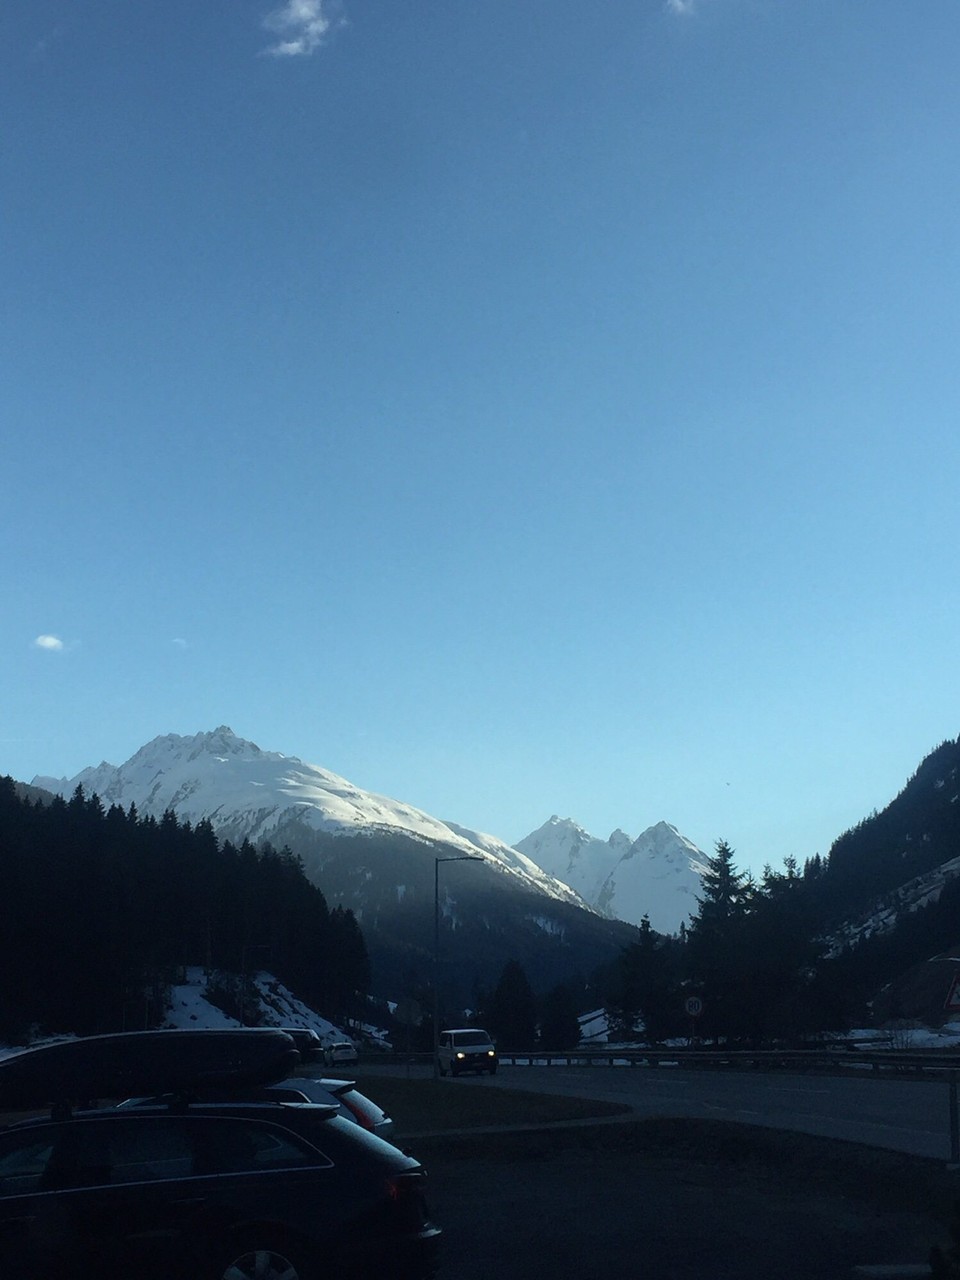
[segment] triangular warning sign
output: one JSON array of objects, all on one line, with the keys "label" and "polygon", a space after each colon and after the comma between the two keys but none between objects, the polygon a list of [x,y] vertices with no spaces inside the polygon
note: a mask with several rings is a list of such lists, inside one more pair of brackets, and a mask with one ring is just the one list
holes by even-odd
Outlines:
[{"label": "triangular warning sign", "polygon": [[960,1012],[960,972],[953,977],[944,1005],[944,1010],[952,1012]]}]

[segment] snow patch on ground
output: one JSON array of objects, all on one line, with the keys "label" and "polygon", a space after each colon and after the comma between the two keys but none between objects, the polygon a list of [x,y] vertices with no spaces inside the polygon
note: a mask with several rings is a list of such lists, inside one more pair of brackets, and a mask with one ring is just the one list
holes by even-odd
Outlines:
[{"label": "snow patch on ground", "polygon": [[[285,1026],[315,1030],[324,1043],[348,1038],[341,1029],[306,1006],[268,972],[260,971],[252,980],[259,997],[251,1020],[270,1026]],[[166,1029],[196,1028],[209,1029],[240,1027],[240,1021],[226,1014],[207,999],[207,989],[211,974],[201,966],[190,966],[184,972],[185,981],[171,987],[170,1003],[162,1026]]]},{"label": "snow patch on ground", "polygon": [[[310,1029],[315,1030],[323,1043],[350,1038],[343,1030],[308,1007],[268,972],[259,972],[251,980],[257,993],[256,1005],[251,1005],[250,1021],[263,1025]],[[241,1027],[239,1020],[225,1013],[208,999],[208,984],[215,976],[201,966],[190,966],[183,970],[183,981],[171,986],[169,1000],[160,1029],[227,1029]],[[31,1048],[66,1039],[76,1039],[71,1033],[32,1038],[29,1044]],[[0,1059],[22,1051],[24,1045],[10,1046],[0,1045]],[[371,1027],[369,1033],[373,1040],[382,1040],[384,1033]]]}]

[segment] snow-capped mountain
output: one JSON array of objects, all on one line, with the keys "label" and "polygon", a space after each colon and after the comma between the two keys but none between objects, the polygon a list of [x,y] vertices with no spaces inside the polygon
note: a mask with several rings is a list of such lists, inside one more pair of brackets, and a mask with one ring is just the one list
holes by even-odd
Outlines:
[{"label": "snow-capped mountain", "polygon": [[494,837],[439,820],[407,804],[363,790],[338,775],[294,757],[265,750],[222,727],[188,737],[171,734],[154,738],[119,767],[105,762],[83,770],[73,778],[36,777],[31,784],[68,798],[79,784],[87,795],[98,794],[105,806],[116,804],[125,809],[132,803],[141,815],[161,817],[166,810],[193,824],[207,819],[217,834],[234,842],[276,840],[295,821],[315,831],[339,835],[401,832],[414,839],[442,844],[456,853],[483,858],[536,891],[556,900],[586,906],[577,893],[521,853]]},{"label": "snow-capped mountain", "polygon": [[[493,986],[508,958],[519,960],[535,990],[544,991],[610,964],[637,933],[631,925],[607,917],[584,902],[578,893],[526,855],[497,839],[433,817],[409,805],[363,790],[338,775],[293,756],[263,750],[223,726],[211,732],[157,737],[120,766],[105,763],[70,778],[35,778],[32,784],[68,798],[80,784],[87,795],[97,794],[105,807],[134,805],[141,816],[161,817],[167,811],[193,824],[207,819],[220,840],[286,847],[300,857],[306,876],[321,889],[330,907],[350,908],[361,926],[371,963],[373,991],[393,999],[408,995],[422,1000],[434,981],[434,909],[440,910],[444,995],[463,1009],[474,1003],[479,989]],[[439,866],[438,860],[477,858],[476,865]]]},{"label": "snow-capped mountain", "polygon": [[655,931],[674,934],[696,909],[706,855],[668,823],[661,821],[633,839],[618,828],[606,842],[591,835],[573,821],[553,816],[541,827],[517,843],[516,848],[549,873],[576,889],[584,900],[606,916],[638,924],[645,913]]}]

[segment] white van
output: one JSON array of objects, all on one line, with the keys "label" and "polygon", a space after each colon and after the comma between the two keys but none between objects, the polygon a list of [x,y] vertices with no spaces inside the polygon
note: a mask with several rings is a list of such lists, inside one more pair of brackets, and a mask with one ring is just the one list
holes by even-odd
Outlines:
[{"label": "white van", "polygon": [[479,1027],[441,1030],[438,1045],[438,1068],[441,1076],[445,1076],[449,1070],[452,1077],[463,1071],[487,1072],[491,1075],[496,1074],[498,1062],[496,1047],[488,1033]]}]

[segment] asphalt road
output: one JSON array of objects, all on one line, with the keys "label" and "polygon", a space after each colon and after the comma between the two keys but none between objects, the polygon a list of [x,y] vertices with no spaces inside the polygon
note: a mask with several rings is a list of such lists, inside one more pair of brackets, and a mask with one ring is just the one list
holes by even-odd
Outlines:
[{"label": "asphalt road", "polygon": [[[431,1208],[444,1231],[441,1280],[526,1280],[542,1274],[556,1280],[635,1275],[678,1280],[849,1280],[857,1264],[923,1263],[933,1242],[944,1243],[945,1230],[924,1193],[907,1196],[912,1172],[897,1165],[891,1194],[881,1198],[856,1162],[870,1158],[851,1154],[853,1173],[823,1171],[816,1151],[806,1159],[791,1148],[782,1160],[715,1161],[709,1151],[634,1150],[619,1121],[611,1120],[582,1145],[570,1129],[544,1137],[485,1134],[411,1143],[429,1171]],[[467,1076],[437,1082],[448,1089],[515,1088],[622,1102],[642,1116],[728,1120],[855,1142],[910,1154],[944,1159],[949,1152],[947,1085],[922,1082],[662,1068],[501,1066],[495,1078]],[[363,1073],[431,1076],[429,1066],[370,1066]]]},{"label": "asphalt road", "polygon": [[[868,1074],[839,1077],[756,1072],[693,1070],[665,1067],[501,1066],[495,1078],[468,1076],[440,1082],[448,1087],[519,1088],[537,1092],[596,1098],[628,1104],[640,1115],[728,1120],[847,1140],[904,1153],[946,1160],[950,1158],[949,1091],[946,1082],[889,1079]],[[429,1076],[429,1067],[393,1068]]]},{"label": "asphalt road", "polygon": [[755,1169],[712,1168],[701,1162],[665,1158],[623,1150],[613,1127],[606,1149],[540,1152],[535,1139],[509,1157],[484,1154],[482,1145],[466,1155],[438,1144],[419,1154],[429,1170],[429,1200],[442,1229],[440,1280],[597,1280],[604,1277],[644,1277],[653,1280],[850,1280],[857,1264],[922,1263],[934,1242],[943,1242],[943,1227],[924,1215],[853,1199],[829,1188],[814,1188],[799,1179]]}]

